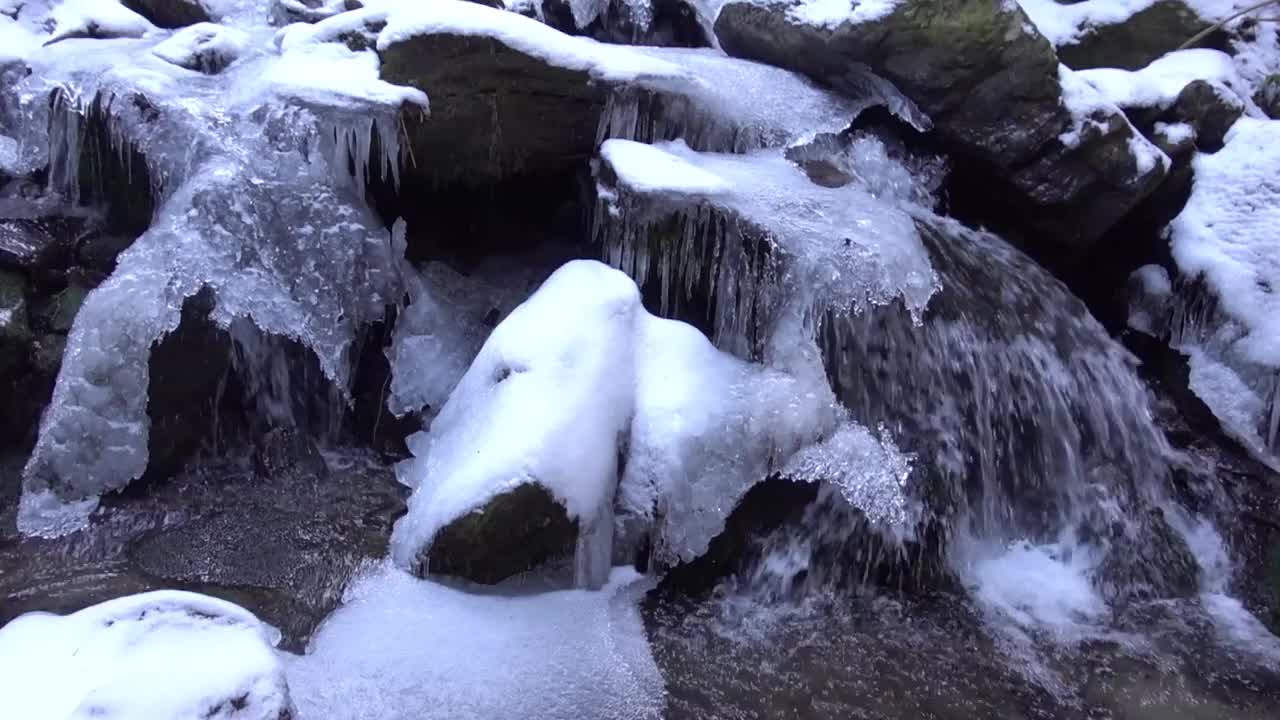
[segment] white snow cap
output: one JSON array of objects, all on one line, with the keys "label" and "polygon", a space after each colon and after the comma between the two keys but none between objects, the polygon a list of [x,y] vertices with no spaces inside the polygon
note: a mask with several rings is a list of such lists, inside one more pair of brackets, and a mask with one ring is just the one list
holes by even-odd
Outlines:
[{"label": "white snow cap", "polygon": [[291,706],[283,668],[273,649],[277,634],[244,609],[227,602],[188,592],[158,591],[111,600],[63,617],[42,612],[23,615],[0,629],[0,717],[27,720],[57,720],[99,718],[110,720],[186,720],[215,717],[231,720],[278,720]]},{"label": "white snow cap", "polygon": [[56,25],[49,42],[66,38],[84,36],[103,38],[137,38],[156,30],[155,26],[139,14],[123,6],[116,0],[65,0],[54,8],[50,16]]},{"label": "white snow cap", "polygon": [[1230,56],[1217,50],[1205,49],[1191,49],[1170,53],[1156,60],[1146,67],[1136,71],[1108,68],[1075,71],[1076,76],[1090,84],[1112,103],[1127,108],[1141,107],[1166,108],[1172,104],[1182,90],[1194,80],[1205,80],[1230,89],[1247,98],[1246,86],[1239,78]]},{"label": "white snow cap", "polygon": [[1236,345],[1242,356],[1251,362],[1280,368],[1280,233],[1280,187],[1277,183],[1277,170],[1280,166],[1280,122],[1241,118],[1228,133],[1224,149],[1215,154],[1199,155],[1194,162],[1195,177],[1192,195],[1182,213],[1169,225],[1173,256],[1181,272],[1191,277],[1201,273],[1217,296],[1223,309],[1249,331]]},{"label": "white snow cap", "polygon": [[815,26],[833,28],[844,23],[857,24],[875,21],[889,15],[904,0],[803,0],[789,9],[788,14],[794,20]]}]

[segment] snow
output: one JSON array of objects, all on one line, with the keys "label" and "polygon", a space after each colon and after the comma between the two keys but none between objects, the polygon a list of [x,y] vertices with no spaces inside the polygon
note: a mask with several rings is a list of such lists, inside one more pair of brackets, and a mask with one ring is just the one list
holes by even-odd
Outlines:
[{"label": "snow", "polygon": [[122,5],[116,0],[65,0],[53,8],[51,15],[55,28],[49,42],[75,37],[118,38],[136,38],[157,30],[152,24],[140,15]]},{"label": "snow", "polygon": [[[1128,120],[1114,101],[1087,79],[1085,72],[1073,71],[1063,65],[1059,65],[1059,76],[1062,92],[1061,101],[1072,117],[1072,126],[1058,138],[1067,147],[1075,147],[1088,140],[1097,132],[1106,132],[1110,119],[1118,117],[1128,124]],[[1168,169],[1172,164],[1171,159],[1129,124],[1130,136],[1128,142],[1129,154],[1134,158],[1137,173],[1143,176],[1159,166]]]},{"label": "snow", "polygon": [[1026,541],[1016,541],[1003,548],[978,549],[961,574],[975,600],[989,612],[995,613],[1022,627],[1041,627],[1061,636],[1074,636],[1083,628],[1105,619],[1110,612],[1105,602],[1090,580],[1090,575],[1099,560],[1081,548],[1067,549],[1057,544],[1035,545]]},{"label": "snow", "polygon": [[1220,51],[1208,49],[1190,49],[1170,53],[1156,60],[1143,69],[1132,71],[1110,68],[1104,68],[1076,71],[1076,75],[1094,87],[1110,102],[1123,108],[1168,108],[1187,85],[1195,80],[1206,80],[1230,89],[1243,98],[1249,97],[1246,86],[1240,79],[1230,56]]},{"label": "snow", "polygon": [[291,708],[283,665],[273,650],[278,634],[258,621],[252,614],[230,603],[188,592],[158,591],[108,601],[66,616],[38,613],[23,615],[0,629],[0,716],[28,720],[62,720],[66,718],[106,718],[122,720],[183,720],[215,716],[238,720],[276,720]]},{"label": "snow", "polygon": [[618,182],[631,189],[643,193],[668,193],[697,195],[710,197],[728,193],[732,188],[727,181],[678,156],[657,147],[640,143],[610,140],[602,146],[601,156],[617,174]]},{"label": "snow", "polygon": [[1189,277],[1203,275],[1226,312],[1244,325],[1248,333],[1236,343],[1242,357],[1257,364],[1280,368],[1280,237],[1275,233],[1280,224],[1280,181],[1275,172],[1280,163],[1280,122],[1241,118],[1227,134],[1227,145],[1218,153],[1198,156],[1194,161],[1195,178],[1192,195],[1182,213],[1171,223],[1169,230],[1173,256],[1181,272]]},{"label": "snow", "polygon": [[40,45],[33,34],[15,20],[0,14],[0,67],[15,62],[22,61]]},{"label": "snow", "polygon": [[[392,553],[400,566],[413,568],[439,528],[520,483],[539,482],[580,522],[577,582],[595,586],[603,582],[598,556],[607,555],[615,530],[644,526],[651,535],[658,565],[702,555],[741,495],[797,452],[835,432],[845,417],[830,389],[813,339],[800,334],[798,318],[777,328],[764,363],[748,363],[719,350],[690,325],[654,317],[644,310],[635,283],[625,275],[593,260],[566,263],[494,330],[427,433],[409,438],[414,457],[397,468],[402,481],[414,489],[407,515],[395,526]],[[886,456],[869,451],[844,455],[848,442],[812,449],[803,467],[840,468],[844,477],[868,470],[867,465]]]},{"label": "snow", "polygon": [[858,92],[837,93],[820,86],[802,75],[761,63],[730,57],[711,49],[661,48],[639,47],[635,51],[683,69],[695,81],[686,83],[640,83],[665,95],[660,109],[643,102],[642,93],[612,93],[602,123],[605,137],[643,141],[681,139],[699,151],[738,152],[788,145],[819,133],[838,133],[846,129],[858,114],[872,105],[882,104],[922,131],[929,128],[929,119],[887,82],[851,67],[843,80],[859,83]]},{"label": "snow", "polygon": [[660,718],[664,703],[663,682],[647,643],[637,604],[649,585],[630,569],[615,569],[600,591],[571,590],[519,595],[520,588],[504,587],[481,594],[414,578],[387,563],[354,583],[346,603],[325,622],[304,656],[287,658],[287,675],[301,720],[481,720],[489,718],[598,718],[602,720],[638,720]]},{"label": "snow", "polygon": [[356,52],[339,43],[317,42],[285,45],[279,59],[267,67],[260,80],[278,94],[305,102],[321,105],[364,103],[377,106],[417,105],[425,110],[429,105],[427,94],[418,89],[384,82],[379,77],[380,63],[377,54],[371,51]]},{"label": "snow", "polygon": [[1154,126],[1153,130],[1154,134],[1161,137],[1169,144],[1175,146],[1194,141],[1196,134],[1195,128],[1188,123],[1169,123],[1157,122]]},{"label": "snow", "polygon": [[155,46],[152,51],[157,56],[175,65],[191,70],[211,73],[219,71],[241,56],[246,51],[250,41],[248,34],[240,30],[211,23],[198,23],[177,31],[169,38]]},{"label": "snow", "polygon": [[689,78],[679,67],[625,47],[605,44],[583,37],[566,35],[535,20],[513,13],[462,0],[445,0],[429,3],[419,3],[383,0],[369,3],[367,10],[345,13],[318,24],[316,32],[332,32],[341,27],[352,27],[378,21],[387,23],[377,37],[377,48],[381,53],[393,45],[419,36],[441,34],[490,37],[513,49],[541,59],[555,66],[588,73],[595,80],[611,82],[689,82]]},{"label": "snow", "polygon": [[[831,189],[815,184],[779,150],[765,150],[743,155],[693,152],[681,142],[658,143],[650,148],[637,148],[628,140],[609,140],[602,149],[605,159],[621,160],[621,165],[610,165],[620,177],[646,176],[651,187],[659,178],[651,173],[655,152],[670,154],[673,160],[719,178],[733,191],[712,196],[690,194],[686,185],[684,203],[695,216],[703,205],[729,210],[766,231],[770,239],[794,264],[782,279],[790,289],[777,288],[777,297],[764,299],[769,303],[806,295],[824,311],[848,312],[902,298],[911,312],[920,314],[936,288],[936,278],[909,213],[877,197],[875,181],[881,177],[873,165],[868,181]],[[633,247],[627,237],[605,238],[607,256],[634,277],[647,278],[651,265],[663,272],[663,297],[668,297],[674,270],[684,272],[662,254],[651,258],[645,242]],[[750,309],[738,308],[734,295],[749,302],[754,292],[739,292],[733,280],[728,278],[716,290],[729,295],[716,308],[723,316],[716,323],[717,338],[745,334]],[[606,202],[613,213],[632,208],[643,218],[645,207],[628,208],[628,203],[645,202],[642,196],[671,194],[652,187],[638,199],[624,197]],[[735,278],[745,282],[749,270],[737,269]],[[728,248],[722,252],[726,262],[736,262]],[[674,247],[660,249],[659,253],[676,252]],[[640,158],[638,167],[627,164]]]},{"label": "snow", "polygon": [[859,24],[876,21],[892,13],[896,7],[902,4],[903,0],[802,0],[788,9],[788,17],[798,22],[819,27],[834,28],[844,23]]}]

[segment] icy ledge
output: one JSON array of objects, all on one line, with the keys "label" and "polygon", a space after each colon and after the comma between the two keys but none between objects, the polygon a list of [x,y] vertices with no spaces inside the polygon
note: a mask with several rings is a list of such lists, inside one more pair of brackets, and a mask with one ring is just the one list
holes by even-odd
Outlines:
[{"label": "icy ledge", "polygon": [[66,616],[30,612],[0,628],[0,717],[28,720],[57,720],[95,718],[110,720],[187,720],[191,718],[224,718],[228,720],[285,720],[292,716],[292,706],[281,662],[273,649],[279,633],[259,622],[251,613],[231,603],[187,592],[158,591],[111,600]]},{"label": "icy ledge", "polygon": [[[780,469],[796,452],[832,435],[848,422],[828,386],[815,345],[800,332],[798,320],[780,326],[764,364],[750,364],[716,349],[692,326],[651,316],[642,306],[636,284],[624,274],[595,261],[574,261],[561,268],[494,330],[427,434],[409,438],[416,457],[398,467],[400,478],[414,489],[407,514],[396,526],[392,540],[393,557],[401,566],[420,570],[437,532],[506,491],[528,483],[542,485],[579,525],[574,577],[580,585],[600,587],[608,574],[615,529],[645,526],[653,541],[657,564],[696,558],[722,528],[724,519],[751,485]],[[889,446],[872,463],[862,463],[870,454],[821,459],[822,447],[813,448],[799,467],[816,474],[802,479],[862,484],[894,450]],[[843,441],[824,446],[836,449],[849,445]],[[891,490],[902,491],[896,475]]]}]

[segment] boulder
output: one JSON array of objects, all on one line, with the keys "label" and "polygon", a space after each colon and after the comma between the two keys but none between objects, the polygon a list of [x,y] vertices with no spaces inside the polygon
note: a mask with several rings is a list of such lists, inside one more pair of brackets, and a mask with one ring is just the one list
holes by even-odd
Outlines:
[{"label": "boulder", "polygon": [[513,176],[554,174],[590,155],[595,146],[597,122],[605,100],[604,89],[592,83],[588,72],[557,66],[489,36],[442,33],[409,37],[382,50],[381,78],[389,82],[416,87],[426,92],[432,101],[430,118],[407,117],[406,126],[415,157],[432,159],[423,170],[431,173],[435,182],[461,181],[471,185],[483,185]]},{"label": "boulder", "polygon": [[1221,87],[1204,80],[1197,80],[1188,84],[1179,94],[1168,114],[1173,122],[1189,124],[1195,130],[1196,146],[1200,151],[1212,153],[1224,148],[1226,133],[1244,112],[1244,105],[1235,95]]},{"label": "boulder", "polygon": [[993,0],[906,0],[879,17],[825,24],[811,19],[816,11],[807,4],[735,0],[724,7],[716,23],[716,33],[726,52],[799,71],[837,88],[851,92],[849,76],[865,67],[889,80],[933,119],[937,135],[948,150],[978,167],[980,176],[1011,186],[1006,189],[1021,221],[1046,240],[1074,255],[1088,249],[1102,234],[1159,184],[1166,167],[1135,156],[1134,145],[1147,146],[1118,111],[1099,105],[1072,109],[1076,93],[1064,93],[1058,60],[1050,43],[1039,34],[1016,4]]},{"label": "boulder", "polygon": [[[542,19],[549,25],[568,34],[588,36],[603,42],[623,44],[680,47],[711,47],[713,43],[694,6],[686,0],[608,0],[602,3],[585,5],[567,0],[542,0]],[[577,9],[586,7],[588,12],[584,13]]]},{"label": "boulder", "polygon": [[578,522],[569,518],[565,509],[544,486],[536,483],[526,483],[496,496],[479,509],[458,517],[436,533],[417,569],[420,575],[428,573],[455,576],[490,585],[558,559],[572,558],[578,536]]},{"label": "boulder", "polygon": [[184,27],[214,20],[205,4],[204,0],[122,0],[122,4],[145,18],[158,27],[171,29]]},{"label": "boulder", "polygon": [[65,268],[70,262],[77,239],[84,230],[85,222],[84,218],[51,216],[32,218],[23,217],[0,219],[0,267],[28,271]]},{"label": "boulder", "polygon": [[[1069,67],[1076,70],[1105,67],[1136,70],[1146,66],[1158,58],[1178,48],[1186,41],[1210,27],[1211,23],[1202,18],[1182,0],[1159,0],[1119,22],[1086,25],[1072,42],[1057,46],[1058,57]],[[1226,33],[1206,38],[1199,46],[1226,49]]]},{"label": "boulder", "polygon": [[1280,119],[1280,72],[1270,75],[1263,80],[1254,98],[1259,107],[1272,119]]}]

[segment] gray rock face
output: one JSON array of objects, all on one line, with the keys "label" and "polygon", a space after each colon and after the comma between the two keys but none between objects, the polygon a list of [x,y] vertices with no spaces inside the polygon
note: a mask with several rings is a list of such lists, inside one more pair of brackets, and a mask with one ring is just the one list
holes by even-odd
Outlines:
[{"label": "gray rock face", "polygon": [[456,576],[484,584],[494,584],[514,575],[539,567],[548,562],[572,556],[578,535],[578,522],[569,518],[563,506],[540,484],[528,483],[497,496],[480,509],[459,517],[437,533],[418,567],[418,572]]},{"label": "gray rock face", "polygon": [[1196,147],[1203,152],[1216,152],[1224,146],[1226,133],[1244,112],[1243,104],[1228,92],[1204,80],[1190,82],[1180,93],[1169,113],[1174,121],[1187,123],[1196,130]]},{"label": "gray rock face", "polygon": [[556,67],[489,37],[437,34],[416,36],[382,50],[382,78],[393,83],[414,86],[428,93],[432,104],[430,118],[408,118],[407,129],[415,156],[433,160],[421,170],[431,174],[434,181],[444,183],[461,180],[470,185],[482,185],[512,176],[557,173],[589,156],[595,148],[597,123],[606,90],[591,84],[588,73]]},{"label": "gray rock face", "polygon": [[122,0],[122,4],[146,18],[156,26],[164,28],[178,28],[213,20],[202,0]]},{"label": "gray rock face", "polygon": [[1280,72],[1269,76],[1265,79],[1258,90],[1254,99],[1267,115],[1273,119],[1280,119]]},{"label": "gray rock face", "polygon": [[[1210,23],[1203,19],[1182,0],[1159,0],[1121,22],[1091,27],[1074,44],[1057,47],[1059,58],[1072,69],[1084,69],[1108,67],[1136,70],[1144,67],[1209,27]],[[1211,37],[1199,46],[1226,46],[1223,38]]]},{"label": "gray rock face", "polygon": [[1039,35],[1016,4],[992,0],[907,0],[883,18],[865,23],[820,27],[797,20],[786,3],[729,2],[716,21],[716,32],[726,52],[797,70],[840,90],[853,70],[864,66],[891,81],[933,119],[937,133],[953,153],[971,159],[1011,186],[1028,205],[1023,220],[1052,243],[1071,252],[1083,251],[1160,183],[1165,168],[1140,166],[1128,147],[1135,134],[1122,115],[1101,116],[1079,144],[1067,148],[1059,139],[1073,122],[1062,102],[1057,57],[1047,40]]}]

